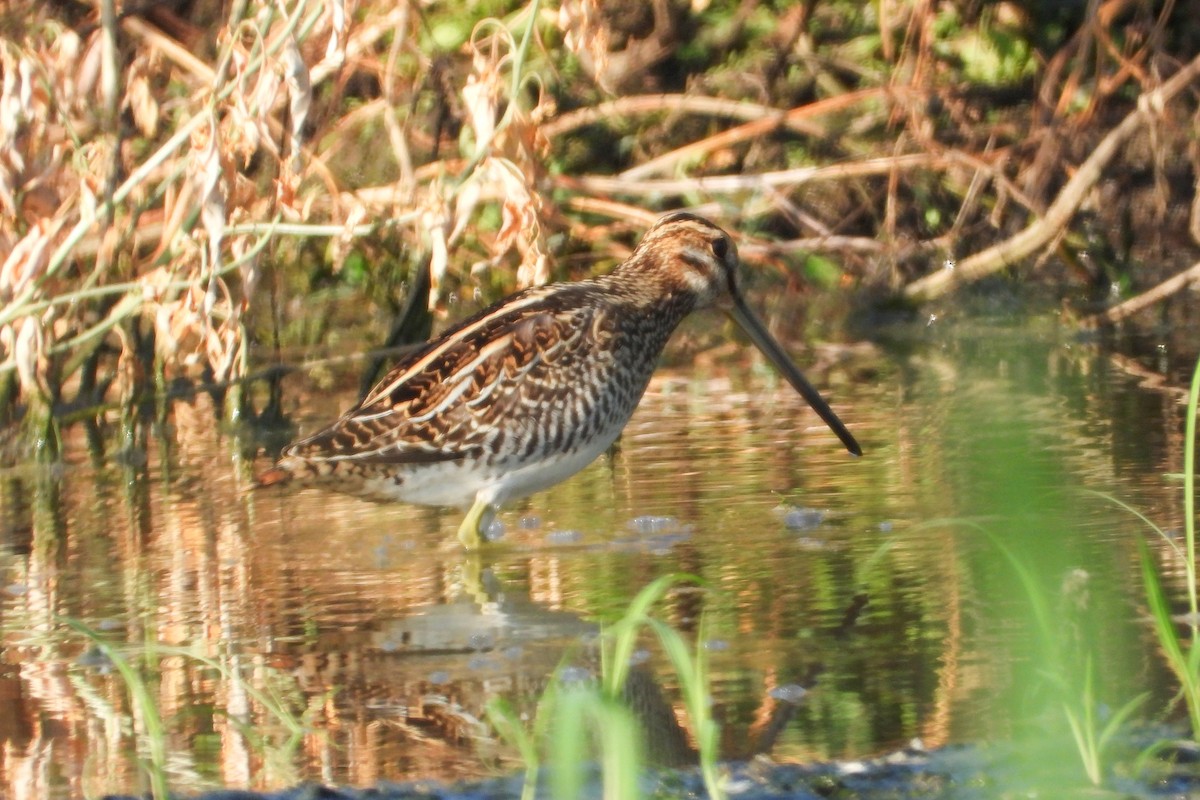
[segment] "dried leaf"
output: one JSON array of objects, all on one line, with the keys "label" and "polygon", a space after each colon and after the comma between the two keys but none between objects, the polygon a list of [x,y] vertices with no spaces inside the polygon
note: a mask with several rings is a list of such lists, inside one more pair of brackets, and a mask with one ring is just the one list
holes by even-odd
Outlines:
[{"label": "dried leaf", "polygon": [[360,203],[355,203],[350,209],[343,223],[342,233],[330,243],[331,256],[333,260],[335,271],[341,271],[347,253],[354,247],[355,237],[352,230],[366,218],[368,213],[366,207]]},{"label": "dried leaf", "polygon": [[521,206],[510,197],[502,203],[502,223],[495,242],[496,255],[506,252],[516,246],[516,242],[521,234],[524,221],[524,216],[521,211]]},{"label": "dried leaf", "polygon": [[9,299],[23,291],[35,279],[44,272],[53,251],[51,247],[67,220],[61,219],[40,219],[15,245],[0,268],[0,299]]},{"label": "dried leaf", "polygon": [[344,0],[326,0],[326,10],[329,15],[331,32],[327,45],[324,60],[327,65],[335,69],[340,68],[345,61],[346,29],[347,17]]},{"label": "dried leaf", "polygon": [[90,37],[86,47],[74,73],[75,77],[76,93],[75,100],[81,100],[93,96],[100,77],[102,58],[102,49],[100,37],[98,33]]},{"label": "dried leaf", "polygon": [[493,88],[473,74],[467,81],[461,92],[468,115],[469,122],[475,133],[475,143],[477,150],[490,142],[494,134],[497,108],[496,96]]},{"label": "dried leaf", "polygon": [[235,308],[235,316],[245,309],[248,303],[248,298],[253,297],[256,291],[261,272],[258,267],[259,254],[248,255],[256,243],[253,237],[245,235],[236,237],[230,242],[230,249],[236,260],[240,263],[239,270],[241,278],[241,287],[240,291],[242,298],[241,304]]},{"label": "dried leaf", "polygon": [[262,126],[249,112],[245,104],[245,97],[236,92],[228,109],[231,133],[230,147],[232,152],[238,156],[242,166],[248,166],[252,158],[259,148],[262,138]]},{"label": "dried leaf", "polygon": [[478,43],[472,41],[473,53],[473,73],[468,76],[466,83],[461,91],[468,122],[474,133],[476,152],[467,155],[474,157],[490,145],[496,132],[499,104],[506,87],[500,67],[502,58],[497,51],[499,44],[497,36],[491,36],[486,40],[490,45],[490,51],[486,52]]},{"label": "dried leaf", "polygon": [[523,286],[545,283],[549,278],[548,260],[545,251],[541,222],[541,196],[529,183],[529,177],[508,159],[491,159],[488,175],[501,187],[501,195],[504,199],[502,209],[502,226],[494,248],[494,254],[496,258],[515,248],[521,256],[521,263],[517,270],[518,285]]},{"label": "dried leaf", "polygon": [[226,215],[225,199],[222,190],[222,166],[217,142],[219,135],[215,115],[210,114],[210,119],[207,138],[199,149],[193,146],[193,159],[197,166],[196,178],[199,188],[198,194],[201,199],[201,220],[207,236],[208,248],[208,266],[212,273],[218,272],[220,267],[221,243],[224,235]]},{"label": "dried leaf", "polygon": [[522,264],[518,269],[518,282],[522,285],[542,285],[548,282],[550,278],[550,261],[547,255],[538,248],[532,248],[527,251],[527,257],[523,260]]},{"label": "dried leaf", "polygon": [[577,56],[584,67],[605,91],[611,92],[613,88],[606,79],[609,63],[610,32],[603,20],[598,0],[567,0],[560,4],[557,23],[564,36],[564,42],[569,50]]},{"label": "dried leaf", "polygon": [[456,243],[471,223],[476,208],[482,197],[482,181],[478,178],[486,170],[487,164],[486,160],[471,178],[461,186],[455,199],[454,220],[454,226],[448,238],[450,244]]},{"label": "dried leaf", "polygon": [[13,357],[22,390],[28,393],[36,392],[44,396],[48,394],[40,377],[45,374],[44,337],[41,319],[31,315],[17,323],[19,327],[13,346]]},{"label": "dried leaf", "polygon": [[311,107],[312,89],[309,72],[294,38],[289,37],[283,53],[284,79],[288,88],[290,117],[289,153],[291,170],[297,174],[301,171],[301,154],[303,138],[303,130]]},{"label": "dried leaf", "polygon": [[148,67],[144,58],[138,58],[130,65],[124,104],[129,110],[135,124],[146,138],[152,138],[157,134],[160,109],[151,91],[147,73]]},{"label": "dried leaf", "polygon": [[0,155],[0,210],[6,215],[13,218],[17,215],[15,191],[12,172],[5,168],[4,159]]},{"label": "dried leaf", "polygon": [[449,252],[447,231],[448,221],[444,204],[439,199],[428,205],[422,215],[422,226],[429,238],[431,257],[430,267],[431,283],[429,305],[431,309],[435,307],[449,264]]}]

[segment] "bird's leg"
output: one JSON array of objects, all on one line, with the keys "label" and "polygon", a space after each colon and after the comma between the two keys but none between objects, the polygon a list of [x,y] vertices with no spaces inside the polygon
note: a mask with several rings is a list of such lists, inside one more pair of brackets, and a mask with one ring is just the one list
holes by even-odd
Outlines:
[{"label": "bird's leg", "polygon": [[462,591],[483,611],[494,610],[498,607],[497,598],[499,592],[496,588],[496,580],[489,570],[484,566],[484,558],[479,552],[475,551],[464,556],[461,571]]},{"label": "bird's leg", "polygon": [[482,529],[485,522],[485,516],[490,516],[487,512],[491,510],[491,505],[482,499],[477,498],[458,529],[458,539],[466,550],[478,550],[482,544]]}]

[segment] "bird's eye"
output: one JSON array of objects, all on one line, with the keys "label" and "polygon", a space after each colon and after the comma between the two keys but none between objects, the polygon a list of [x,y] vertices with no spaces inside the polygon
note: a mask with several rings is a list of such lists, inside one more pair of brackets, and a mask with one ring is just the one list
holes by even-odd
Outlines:
[{"label": "bird's eye", "polygon": [[722,237],[714,240],[712,244],[713,253],[716,255],[718,259],[725,259],[728,252],[728,243],[726,239]]}]

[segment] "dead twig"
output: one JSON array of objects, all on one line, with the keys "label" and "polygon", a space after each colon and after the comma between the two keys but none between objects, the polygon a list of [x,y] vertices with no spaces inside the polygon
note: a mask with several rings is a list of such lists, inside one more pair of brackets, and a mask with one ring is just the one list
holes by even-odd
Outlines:
[{"label": "dead twig", "polygon": [[583,196],[577,196],[566,199],[565,205],[572,210],[581,213],[600,215],[645,227],[651,225],[657,217],[656,213],[637,206],[621,203],[603,198],[599,198]]},{"label": "dead twig", "polygon": [[215,73],[213,69],[179,42],[164,33],[154,26],[137,17],[127,16],[121,22],[121,29],[133,38],[141,41],[148,47],[157,51],[191,75],[202,85],[211,86],[215,79]]},{"label": "dead twig", "polygon": [[905,288],[904,295],[912,301],[921,302],[937,298],[962,285],[998,271],[1031,254],[1054,239],[1075,214],[1087,193],[1101,177],[1105,166],[1116,156],[1119,149],[1139,127],[1160,113],[1165,104],[1200,76],[1200,55],[1156,89],[1141,95],[1135,109],[1103,139],[1062,189],[1043,217],[1009,239],[961,261],[955,269],[945,269],[914,281]]},{"label": "dead twig", "polygon": [[1198,263],[1147,290],[1119,304],[1087,318],[1081,323],[1086,327],[1090,327],[1115,324],[1183,290],[1196,283],[1200,283],[1200,263]]},{"label": "dead twig", "polygon": [[782,128],[818,137],[826,135],[825,127],[812,122],[812,118],[853,107],[864,101],[888,97],[895,93],[884,86],[828,98],[783,112],[776,110],[742,125],[686,145],[647,161],[623,172],[620,177],[630,180],[637,180],[665,172],[681,161],[697,158],[718,149],[751,139],[757,138]]},{"label": "dead twig", "polygon": [[[624,96],[595,106],[572,111],[546,123],[541,131],[549,140],[607,119],[657,113],[682,113],[703,114],[750,121],[777,118],[780,114],[779,109],[755,103],[711,97],[678,94]],[[824,128],[804,119],[798,118],[783,125],[797,132],[820,136]]]},{"label": "dead twig", "polygon": [[805,167],[746,175],[701,176],[693,178],[669,179],[628,180],[618,176],[555,176],[553,180],[558,188],[600,195],[652,196],[677,195],[693,192],[723,194],[751,191],[763,191],[776,186],[795,186],[807,183],[886,174],[896,169],[940,168],[957,160],[950,156],[922,153],[871,159],[857,162],[821,167]]},{"label": "dead twig", "polygon": [[748,257],[754,255],[763,256],[819,252],[876,254],[883,251],[886,246],[875,238],[832,234],[777,241],[757,245],[753,244],[740,248]]}]

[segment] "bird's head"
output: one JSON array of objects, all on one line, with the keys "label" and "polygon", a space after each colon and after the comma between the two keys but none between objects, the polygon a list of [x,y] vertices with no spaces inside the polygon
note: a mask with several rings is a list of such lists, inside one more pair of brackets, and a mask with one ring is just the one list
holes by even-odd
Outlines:
[{"label": "bird's head", "polygon": [[729,309],[738,290],[739,259],[736,246],[728,233],[704,218],[685,212],[675,212],[660,218],[647,232],[627,263],[636,268],[644,283],[643,290],[660,295],[686,298],[691,309],[699,309],[716,305],[725,310]]},{"label": "bird's head", "polygon": [[620,269],[624,271],[619,281],[632,285],[632,290],[641,297],[661,302],[682,301],[684,312],[714,306],[728,313],[758,347],[830,427],[852,454],[862,454],[859,445],[838,417],[794,364],[783,349],[747,305],[740,291],[739,278],[740,263],[735,245],[728,233],[704,218],[685,212],[675,212],[660,218],[646,234],[630,258]]}]

